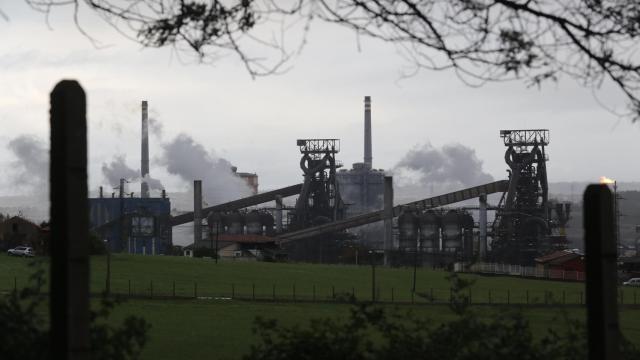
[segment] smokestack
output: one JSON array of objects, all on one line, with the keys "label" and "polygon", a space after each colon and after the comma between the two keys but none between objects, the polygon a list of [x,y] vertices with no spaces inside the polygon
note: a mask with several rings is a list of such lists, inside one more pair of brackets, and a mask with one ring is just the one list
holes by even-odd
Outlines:
[{"label": "smokestack", "polygon": [[487,248],[487,198],[486,194],[481,194],[479,197],[479,254],[480,260],[485,260],[486,256]]},{"label": "smokestack", "polygon": [[193,247],[194,251],[199,245],[202,240],[202,180],[194,180],[194,240]]},{"label": "smokestack", "polygon": [[141,185],[141,198],[149,198],[149,187],[146,178],[149,174],[149,148],[148,125],[148,105],[147,101],[142,101],[142,121],[141,144],[141,176],[142,180]]},{"label": "smokestack", "polygon": [[393,177],[389,176],[384,176],[384,195],[383,193],[384,200],[384,246],[383,244],[384,252],[384,265],[388,265],[388,252],[392,249],[393,243],[393,200],[394,196],[393,191]]},{"label": "smokestack", "polygon": [[364,163],[366,168],[371,169],[372,167],[372,145],[371,122],[371,96],[365,96],[364,100],[365,106],[364,123]]}]

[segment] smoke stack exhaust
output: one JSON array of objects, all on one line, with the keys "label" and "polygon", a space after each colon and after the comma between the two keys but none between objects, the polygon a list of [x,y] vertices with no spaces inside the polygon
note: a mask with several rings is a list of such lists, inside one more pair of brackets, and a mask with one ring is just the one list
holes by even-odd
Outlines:
[{"label": "smoke stack exhaust", "polygon": [[141,176],[142,180],[141,185],[141,198],[149,198],[149,188],[148,184],[146,180],[149,174],[149,147],[148,124],[148,105],[147,101],[142,101],[142,121],[141,144]]},{"label": "smoke stack exhaust", "polygon": [[364,129],[364,163],[366,168],[371,169],[372,167],[372,144],[371,121],[371,96],[365,96],[364,101],[365,107],[364,120],[365,124]]}]

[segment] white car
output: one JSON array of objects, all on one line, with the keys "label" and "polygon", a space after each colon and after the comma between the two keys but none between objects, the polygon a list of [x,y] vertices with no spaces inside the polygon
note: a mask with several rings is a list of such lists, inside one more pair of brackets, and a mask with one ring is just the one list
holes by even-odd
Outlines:
[{"label": "white car", "polygon": [[12,256],[33,257],[34,255],[31,247],[22,246],[18,246],[18,247],[11,249],[8,250],[7,253],[10,256]]},{"label": "white car", "polygon": [[625,282],[623,282],[623,285],[628,286],[640,286],[640,278],[632,278]]}]

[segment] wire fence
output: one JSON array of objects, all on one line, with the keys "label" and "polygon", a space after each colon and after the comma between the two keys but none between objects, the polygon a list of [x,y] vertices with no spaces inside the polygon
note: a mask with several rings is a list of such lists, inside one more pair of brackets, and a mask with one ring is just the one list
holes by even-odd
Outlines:
[{"label": "wire fence", "polygon": [[[343,286],[307,284],[282,284],[252,283],[200,284],[196,281],[143,281],[115,279],[110,284],[110,294],[117,297],[166,300],[177,299],[228,300],[286,302],[342,303],[357,302],[372,302],[398,304],[448,304],[456,297],[452,289],[418,286],[414,292],[406,288],[376,286],[374,290],[370,286]],[[548,290],[520,288],[516,289],[498,289],[471,287],[457,294],[473,305],[528,305],[535,306],[584,305],[586,300],[584,291],[574,290]],[[619,305],[640,305],[640,289],[626,288],[619,290],[618,299]],[[2,292],[6,294],[21,289],[15,277],[12,284],[4,284]]]}]

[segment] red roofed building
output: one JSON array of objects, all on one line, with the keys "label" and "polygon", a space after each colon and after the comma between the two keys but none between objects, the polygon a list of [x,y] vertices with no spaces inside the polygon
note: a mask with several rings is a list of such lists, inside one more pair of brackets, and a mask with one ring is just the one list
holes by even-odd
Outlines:
[{"label": "red roofed building", "polygon": [[543,271],[549,278],[573,280],[584,280],[585,264],[585,257],[580,251],[573,249],[575,250],[562,250],[551,253],[535,259],[537,271]]}]

